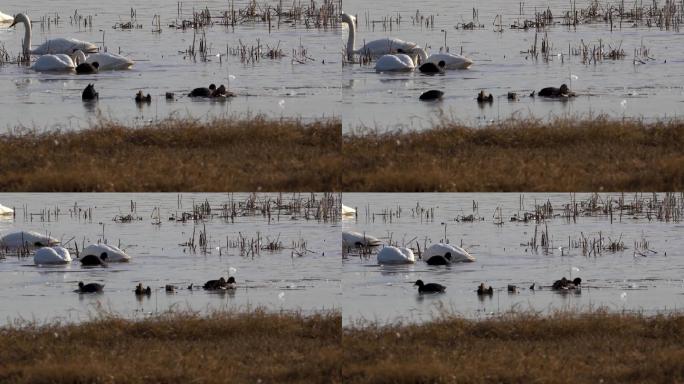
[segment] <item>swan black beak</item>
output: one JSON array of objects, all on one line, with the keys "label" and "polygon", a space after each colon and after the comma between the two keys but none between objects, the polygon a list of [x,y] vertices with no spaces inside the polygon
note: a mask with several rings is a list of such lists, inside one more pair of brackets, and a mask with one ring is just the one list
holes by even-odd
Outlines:
[{"label": "swan black beak", "polygon": [[14,27],[17,23],[16,18],[15,18],[13,22],[8,28],[10,28]]}]

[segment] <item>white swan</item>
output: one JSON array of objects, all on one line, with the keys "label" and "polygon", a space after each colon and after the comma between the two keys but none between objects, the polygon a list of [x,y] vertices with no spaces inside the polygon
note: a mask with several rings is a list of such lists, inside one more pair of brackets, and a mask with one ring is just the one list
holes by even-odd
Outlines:
[{"label": "white swan", "polygon": [[12,215],[14,214],[14,210],[1,204],[0,205],[0,216],[8,215]]},{"label": "white swan", "polygon": [[372,236],[364,234],[358,232],[348,231],[343,231],[342,235],[343,247],[348,247],[377,246],[383,243],[380,240]]},{"label": "white swan", "polygon": [[423,259],[427,261],[433,257],[442,257],[446,259],[448,263],[467,262],[474,262],[476,259],[461,247],[456,246],[448,244],[441,243],[437,243],[430,246],[425,252]]},{"label": "white swan", "polygon": [[341,210],[342,217],[343,216],[354,216],[356,215],[356,211],[354,208],[347,206],[343,204]]},{"label": "white swan", "polygon": [[427,57],[426,61],[438,65],[441,60],[445,63],[444,69],[451,70],[467,69],[474,64],[472,60],[466,57],[457,54],[447,53],[433,53]]},{"label": "white swan", "polygon": [[39,57],[30,68],[38,72],[51,72],[70,71],[74,70],[76,66],[71,57],[65,54],[47,54]]},{"label": "white swan", "polygon": [[44,247],[37,250],[34,256],[34,263],[37,265],[60,264],[65,264],[73,261],[69,252],[66,248],[59,246],[55,246],[53,247]]},{"label": "white swan", "polygon": [[355,54],[369,57],[372,59],[376,59],[386,54],[399,53],[403,53],[411,55],[416,54],[420,56],[423,61],[427,59],[425,52],[416,43],[408,42],[394,38],[385,38],[371,41],[367,43],[359,49],[354,49],[355,43],[355,36],[356,32],[355,17],[345,13],[341,14],[342,23],[346,23],[349,29],[349,33],[347,45],[347,60],[352,61]]},{"label": "white swan", "polygon": [[[83,249],[81,253],[81,258],[86,257],[84,256],[92,255],[100,258],[107,262],[126,262],[130,261],[131,257],[122,250],[115,246],[104,244],[92,244]],[[106,258],[101,257],[106,254]]]},{"label": "white swan", "polygon": [[35,49],[31,51],[31,23],[29,17],[23,13],[19,13],[15,17],[13,22],[10,27],[14,26],[19,23],[24,23],[25,35],[23,44],[23,53],[27,56],[30,54],[36,55],[55,54],[65,54],[69,55],[78,50],[89,53],[97,52],[97,46],[92,43],[87,42],[71,38],[62,38],[50,39]]},{"label": "white swan", "polygon": [[98,71],[115,70],[124,70],[129,69],[134,65],[134,61],[123,56],[116,54],[107,52],[99,53],[93,53],[87,56],[80,49],[74,52],[76,65],[83,63],[87,63],[92,64],[96,62],[99,64]]},{"label": "white swan", "polygon": [[10,15],[5,14],[1,12],[0,13],[0,23],[9,23],[13,22],[14,19],[15,18]]},{"label": "white swan", "polygon": [[387,246],[380,251],[377,256],[377,262],[382,265],[389,264],[408,264],[415,263],[415,257],[412,251],[408,248],[403,247],[399,248],[392,246]]},{"label": "white swan", "polygon": [[17,249],[25,246],[30,248],[37,247],[42,247],[55,245],[60,243],[58,239],[33,231],[19,231],[6,234],[0,237],[0,248]]},{"label": "white swan", "polygon": [[415,64],[412,58],[405,54],[388,54],[380,57],[377,61],[375,67],[376,72],[409,72],[415,70]]}]

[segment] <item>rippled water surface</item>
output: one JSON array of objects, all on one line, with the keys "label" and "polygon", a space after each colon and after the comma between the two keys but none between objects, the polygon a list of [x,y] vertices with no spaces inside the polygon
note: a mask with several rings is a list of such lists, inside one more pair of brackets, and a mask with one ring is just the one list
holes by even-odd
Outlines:
[{"label": "rippled water surface", "polygon": [[[477,258],[476,262],[431,267],[422,261],[403,266],[378,266],[375,251],[367,257],[352,251],[343,257],[343,317],[346,324],[362,319],[384,321],[425,321],[444,310],[473,318],[479,318],[511,310],[531,310],[545,312],[564,309],[581,310],[604,308],[615,311],[630,310],[654,313],[681,309],[684,305],[684,241],[681,236],[684,226],[675,215],[658,217],[658,209],[648,209],[645,204],[640,212],[615,209],[621,197],[627,206],[638,200],[644,204],[661,200],[666,196],[603,194],[594,199],[602,206],[612,200],[613,209],[612,222],[609,214],[582,208],[582,202],[590,201],[590,194],[344,194],[344,204],[358,208],[358,217],[343,220],[344,229],[358,231],[381,238],[384,242],[408,246],[416,251],[446,238],[450,243],[461,245]],[[552,282],[563,277],[582,277],[584,286],[580,294],[555,292],[550,289]],[[554,210],[542,221],[511,221],[512,217],[535,211],[535,206],[550,203]],[[448,286],[445,294],[419,295],[414,283],[418,279]],[[492,297],[478,297],[475,290],[482,281],[496,289]],[[602,250],[597,252],[585,251],[579,245],[584,238],[590,246],[602,238]],[[578,216],[565,218],[565,206],[575,201],[578,205]],[[549,244],[541,247],[541,232],[548,234]],[[518,293],[507,293],[508,284],[518,286]],[[677,195],[677,211],[682,214],[681,195]],[[611,242],[621,244],[624,248],[608,250]],[[530,245],[536,230],[537,234],[537,250]],[[541,290],[529,290],[533,282],[542,286]],[[463,221],[472,214],[475,221]]]},{"label": "rippled water surface", "polygon": [[[405,74],[376,73],[373,65],[347,65],[343,66],[344,130],[349,132],[359,127],[395,128],[399,126],[417,129],[427,128],[444,117],[476,125],[511,117],[551,119],[557,117],[586,117],[604,114],[617,118],[634,117],[652,120],[679,116],[684,95],[684,48],[678,28],[659,28],[652,20],[650,28],[645,19],[636,23],[626,16],[622,21],[615,14],[612,33],[609,23],[601,19],[571,27],[562,25],[564,15],[574,3],[577,10],[586,9],[593,1],[572,2],[551,0],[517,1],[456,2],[429,0],[410,2],[345,0],[344,11],[358,16],[356,49],[366,41],[387,37],[393,37],[417,43],[433,53],[438,52],[446,46],[454,53],[462,53],[476,62],[469,70],[447,71],[445,75],[429,76],[417,72]],[[601,44],[606,52],[617,47],[624,51],[624,59],[585,62],[574,53],[583,43],[592,50]],[[565,82],[580,96],[566,102],[528,97],[531,91],[551,86],[558,87]],[[510,28],[513,24],[535,19],[535,13],[548,9],[554,14],[553,24],[537,32],[534,27],[526,30]],[[537,34],[537,50],[541,49],[541,39],[547,36],[551,47],[549,60],[535,59],[527,52],[534,43]],[[445,94],[442,102],[418,102],[418,95],[430,89],[441,89]],[[494,94],[494,103],[481,106],[474,100],[480,89]],[[628,12],[635,2],[606,1],[600,2],[600,10],[624,4]],[[460,25],[472,22],[483,27],[464,31]],[[434,17],[434,24],[426,28],[425,21],[416,23],[422,17]],[[380,22],[401,16],[400,25]],[[518,101],[508,101],[507,92],[517,92]],[[348,31],[345,26],[342,34],[345,45]],[[645,46],[647,55],[635,52]],[[652,2],[636,2],[648,8]],[[496,31],[501,24],[503,32]]]},{"label": "rippled water surface", "polygon": [[[337,24],[325,28],[273,19],[271,33],[266,22],[242,21],[233,27],[220,25],[219,15],[231,9],[244,9],[249,1],[188,1],[180,2],[159,0],[140,2],[126,0],[113,3],[82,1],[4,1],[0,7],[0,11],[7,14],[26,13],[33,19],[33,46],[39,45],[48,38],[69,37],[92,42],[137,61],[130,71],[102,72],[96,75],[54,74],[37,73],[25,67],[12,64],[0,65],[0,110],[3,130],[19,125],[38,128],[55,127],[74,129],[85,127],[102,117],[133,123],[145,122],[170,116],[202,118],[264,114],[273,117],[301,117],[305,119],[339,116],[337,105],[340,99],[340,30]],[[204,30],[209,56],[209,61],[191,60],[185,52],[194,42],[197,49],[202,30],[169,28],[170,25],[193,19],[193,11],[209,9],[215,23]],[[211,83],[224,84],[240,96],[222,102],[190,99],[184,96],[194,87],[206,87]],[[9,24],[0,24],[0,41],[13,59],[20,53],[24,30],[22,25],[8,30]],[[259,44],[264,52],[271,48],[279,48],[285,56],[278,59],[262,57],[257,61],[243,62],[240,56],[233,54],[241,43],[249,50]],[[100,94],[99,104],[82,104],[81,92],[88,83],[93,83]],[[153,96],[152,104],[139,107],[132,101],[139,88]],[[85,17],[92,16],[92,26],[75,25],[71,21],[75,12]],[[129,30],[113,29],[114,24],[131,22],[141,27]],[[53,21],[57,14],[60,18],[59,24],[41,24],[40,19],[50,17]],[[279,5],[278,1],[259,2],[259,9]],[[155,15],[160,17],[161,33],[153,32]],[[174,92],[177,100],[169,102],[164,98],[165,92]],[[291,9],[293,4],[282,4],[285,10]],[[131,18],[132,8],[136,18]]]},{"label": "rippled water surface", "polygon": [[[270,310],[309,310],[338,309],[341,292],[340,270],[339,221],[316,221],[313,208],[306,219],[306,208],[301,214],[273,213],[270,218],[260,213],[252,215],[238,215],[232,220],[221,217],[223,207],[246,201],[250,195],[244,194],[0,194],[2,205],[17,207],[16,217],[0,218],[0,233],[21,229],[48,233],[59,239],[74,252],[77,243],[80,250],[84,244],[96,243],[104,238],[111,244],[120,245],[133,259],[128,263],[110,263],[108,268],[83,268],[77,260],[65,266],[35,266],[32,257],[22,258],[9,254],[0,259],[0,324],[22,319],[79,321],[87,319],[101,311],[117,313],[127,317],[140,317],[169,310],[190,310],[199,311],[264,307]],[[239,288],[233,292],[215,293],[185,289],[191,283],[198,284],[227,275],[235,276]],[[282,249],[245,253],[235,244],[241,236],[248,242],[260,238],[262,247],[271,242],[281,243]],[[193,207],[208,202],[213,212],[202,220],[172,221],[168,219],[193,211]],[[103,294],[79,294],[74,292],[79,281],[104,283]],[[256,201],[304,199],[309,201],[310,195],[257,195]],[[136,297],[132,291],[139,281],[153,289],[150,297]],[[207,242],[206,251],[202,251],[199,241],[200,233],[206,233]],[[115,222],[114,217],[130,215],[135,219],[129,222]],[[182,245],[192,238],[194,233],[196,251]],[[164,287],[168,284],[178,286],[176,293],[166,293]],[[84,219],[85,212],[92,212],[92,216]],[[135,203],[135,209],[131,212],[131,202]],[[54,217],[56,207],[61,214]]]}]

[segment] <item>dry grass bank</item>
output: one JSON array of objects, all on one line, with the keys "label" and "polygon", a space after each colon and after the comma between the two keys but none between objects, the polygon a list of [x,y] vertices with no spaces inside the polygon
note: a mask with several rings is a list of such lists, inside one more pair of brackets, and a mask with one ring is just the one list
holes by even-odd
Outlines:
[{"label": "dry grass bank", "polygon": [[80,325],[54,325],[14,329],[0,328],[0,383],[251,383],[262,382],[339,383],[341,372],[341,316],[339,312],[324,313],[305,317],[297,314],[281,315],[255,311],[246,314],[234,315],[221,314],[206,318],[179,315],[135,322],[113,318],[98,320]]},{"label": "dry grass bank", "polygon": [[0,191],[222,191],[326,191],[339,190],[341,181],[341,121],[333,119],[309,123],[286,120],[271,120],[258,117],[238,120],[221,119],[208,122],[198,122],[190,120],[167,120],[139,128],[131,128],[115,123],[108,122],[84,131],[74,132],[23,132],[0,135]]},{"label": "dry grass bank", "polygon": [[623,122],[599,118],[592,120],[561,120],[551,123],[512,120],[482,128],[472,128],[448,122],[426,132],[372,133],[345,135],[343,142],[343,153],[349,172],[343,173],[343,191],[350,191],[556,191],[667,191],[684,190],[684,120],[648,124],[630,121]]},{"label": "dry grass bank", "polygon": [[343,336],[344,355],[343,382],[348,383],[676,383],[684,381],[684,316],[678,315],[649,318],[632,315],[614,315],[595,313],[583,315],[558,315],[546,318],[530,315],[516,315],[512,317],[478,322],[451,318],[424,325],[379,327],[373,326],[345,330]]}]

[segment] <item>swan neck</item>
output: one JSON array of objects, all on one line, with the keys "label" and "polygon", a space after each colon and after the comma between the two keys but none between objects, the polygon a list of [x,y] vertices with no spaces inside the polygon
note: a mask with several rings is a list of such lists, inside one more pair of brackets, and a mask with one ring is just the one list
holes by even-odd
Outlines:
[{"label": "swan neck", "polygon": [[25,56],[29,56],[31,52],[30,53],[31,41],[31,32],[32,34],[30,21],[27,17],[22,20],[22,22],[24,25],[25,30],[25,34],[23,44],[23,52]]},{"label": "swan neck", "polygon": [[354,50],[355,42],[355,24],[354,19],[351,19],[349,23],[348,22],[349,31],[347,45],[347,58],[349,61],[353,61]]}]

